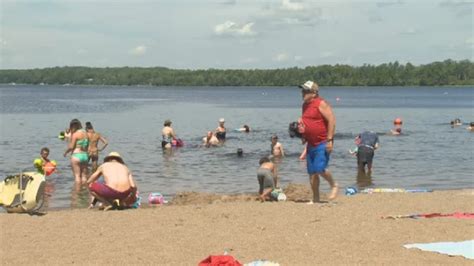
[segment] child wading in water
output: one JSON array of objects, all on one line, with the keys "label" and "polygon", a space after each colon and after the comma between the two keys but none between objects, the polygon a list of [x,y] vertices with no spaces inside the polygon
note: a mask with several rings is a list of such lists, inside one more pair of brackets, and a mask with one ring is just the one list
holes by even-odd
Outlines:
[{"label": "child wading in water", "polygon": [[57,164],[55,160],[49,160],[48,156],[50,151],[47,147],[43,147],[40,152],[40,158],[36,158],[33,163],[35,168],[37,169],[37,172],[47,176],[51,175],[56,169]]}]

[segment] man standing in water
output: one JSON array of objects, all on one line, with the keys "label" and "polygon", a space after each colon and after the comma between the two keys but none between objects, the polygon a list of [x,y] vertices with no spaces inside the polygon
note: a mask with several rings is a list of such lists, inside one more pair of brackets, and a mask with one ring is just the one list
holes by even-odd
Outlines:
[{"label": "man standing in water", "polygon": [[309,204],[320,202],[319,187],[320,181],[319,176],[322,176],[328,182],[331,187],[331,192],[328,198],[331,200],[337,196],[338,190],[338,186],[332,177],[331,173],[327,170],[330,154],[333,150],[333,146],[335,130],[335,119],[331,107],[323,98],[319,97],[319,87],[317,83],[313,81],[308,81],[299,86],[302,90],[303,101],[302,110],[302,120],[304,127],[303,139],[307,144],[307,153],[306,157],[307,163],[307,170],[310,177],[310,182],[313,193],[313,199]]}]

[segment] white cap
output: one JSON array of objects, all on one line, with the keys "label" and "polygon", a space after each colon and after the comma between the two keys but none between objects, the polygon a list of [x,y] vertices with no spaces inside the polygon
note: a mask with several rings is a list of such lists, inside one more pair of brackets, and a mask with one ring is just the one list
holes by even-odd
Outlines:
[{"label": "white cap", "polygon": [[319,90],[319,87],[317,83],[313,81],[307,81],[303,84],[298,86],[305,91],[309,91],[316,92]]},{"label": "white cap", "polygon": [[224,118],[220,118],[219,121],[220,123],[224,123],[225,121],[225,119]]}]

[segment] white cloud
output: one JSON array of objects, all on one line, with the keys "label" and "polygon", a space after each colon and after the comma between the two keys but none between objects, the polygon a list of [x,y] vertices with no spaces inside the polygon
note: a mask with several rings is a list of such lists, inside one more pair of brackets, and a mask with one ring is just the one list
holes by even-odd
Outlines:
[{"label": "white cloud", "polygon": [[147,47],[143,45],[140,45],[136,47],[130,50],[129,49],[129,54],[139,56],[141,56],[145,54],[147,50]]},{"label": "white cloud", "polygon": [[230,21],[226,21],[225,23],[217,25],[214,28],[214,33],[217,35],[226,36],[224,35],[237,36],[253,36],[257,34],[252,28],[254,24],[253,22],[247,23],[243,25],[240,25],[234,22]]},{"label": "white cloud", "polygon": [[302,56],[296,55],[295,57],[294,55],[294,60],[296,61],[300,61],[304,58]]},{"label": "white cloud", "polygon": [[283,10],[294,11],[299,11],[304,9],[304,7],[302,3],[297,2],[293,2],[290,0],[283,0],[280,8]]},{"label": "white cloud", "polygon": [[274,58],[274,62],[275,61],[281,62],[288,61],[289,57],[289,55],[285,53],[279,53],[281,54],[277,54]]},{"label": "white cloud", "polygon": [[75,52],[79,55],[82,55],[87,54],[87,50],[85,49],[81,49],[83,48],[79,49]]}]

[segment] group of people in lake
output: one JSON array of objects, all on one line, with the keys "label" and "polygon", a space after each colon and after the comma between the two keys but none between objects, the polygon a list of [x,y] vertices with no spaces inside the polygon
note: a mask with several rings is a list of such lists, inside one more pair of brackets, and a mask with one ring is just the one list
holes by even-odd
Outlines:
[{"label": "group of people in lake", "polygon": [[[76,184],[87,185],[92,199],[90,204],[92,208],[99,200],[103,205],[105,209],[122,206],[129,207],[136,203],[137,197],[137,187],[132,174],[119,153],[111,152],[104,159],[104,163],[98,166],[99,152],[107,148],[108,142],[100,133],[96,132],[90,122],[86,122],[86,126],[83,130],[81,122],[77,119],[72,119],[66,132],[61,132],[59,138],[69,141],[63,156],[70,155],[71,168]],[[306,160],[307,171],[313,196],[309,204],[321,202],[319,189],[321,176],[330,185],[329,201],[337,197],[339,187],[328,168],[330,155],[333,150],[336,120],[331,107],[319,94],[319,85],[313,81],[308,81],[300,86],[303,101],[301,117],[298,121],[290,124],[290,137],[300,137],[305,147],[300,156],[300,160]],[[274,134],[271,138],[271,156],[266,156],[260,159],[257,174],[259,199],[263,201],[276,199],[272,192],[279,188],[278,173],[278,165],[274,159],[286,156],[283,146],[278,140],[278,136]],[[357,157],[357,167],[359,175],[370,176],[373,169],[373,161],[375,150],[380,147],[377,133],[370,131],[364,131],[355,138],[356,149],[349,151]],[[202,142],[203,147],[221,146],[226,140],[227,131],[224,118],[219,118],[217,129],[208,131]],[[183,145],[172,126],[172,121],[168,119],[163,122],[161,145],[164,151]],[[48,159],[49,152],[48,148],[42,148],[40,160],[35,160],[35,167],[41,172],[50,172],[49,168],[57,163]],[[401,135],[403,120],[397,117],[394,121],[394,128],[389,132],[393,135]],[[236,131],[251,132],[249,125],[245,125]],[[88,174],[89,163],[91,163],[92,175]],[[237,155],[242,156],[243,150],[238,148]],[[460,121],[452,121],[452,126],[458,125]],[[104,182],[97,182],[102,175]],[[473,122],[469,127],[474,128]]]}]

